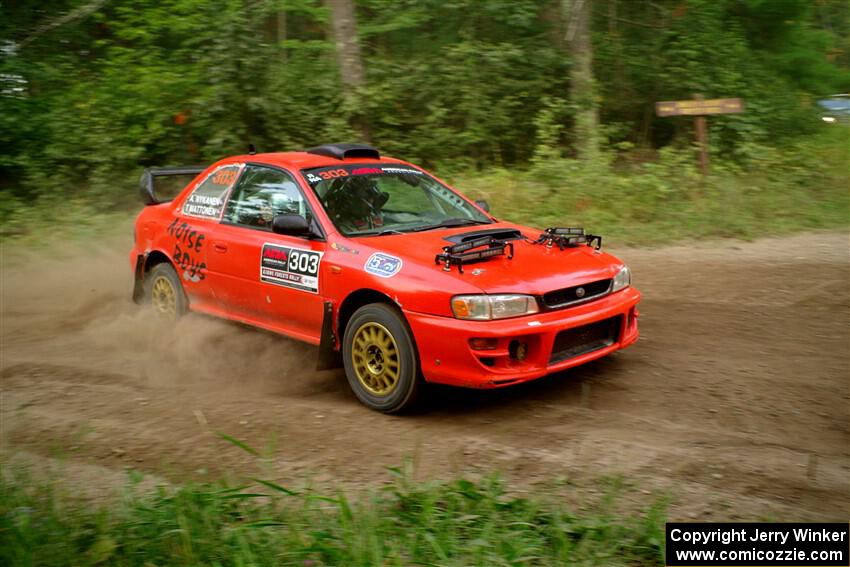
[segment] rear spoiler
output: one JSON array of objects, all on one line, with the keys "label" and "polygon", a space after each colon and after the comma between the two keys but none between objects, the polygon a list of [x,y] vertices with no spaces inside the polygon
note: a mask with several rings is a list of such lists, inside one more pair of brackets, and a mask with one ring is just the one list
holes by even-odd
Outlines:
[{"label": "rear spoiler", "polygon": [[176,176],[196,176],[205,170],[206,166],[187,166],[183,167],[163,168],[146,168],[143,172],[140,179],[140,192],[145,205],[153,205],[165,202],[169,200],[161,201],[157,198],[155,191],[155,180],[157,177]]}]

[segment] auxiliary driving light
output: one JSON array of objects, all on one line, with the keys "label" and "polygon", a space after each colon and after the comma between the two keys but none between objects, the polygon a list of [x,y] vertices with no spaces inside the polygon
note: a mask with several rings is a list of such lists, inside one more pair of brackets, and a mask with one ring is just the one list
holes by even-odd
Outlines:
[{"label": "auxiliary driving light", "polygon": [[521,362],[525,360],[527,356],[528,352],[528,347],[527,343],[516,340],[512,340],[509,345],[509,352],[510,358]]}]

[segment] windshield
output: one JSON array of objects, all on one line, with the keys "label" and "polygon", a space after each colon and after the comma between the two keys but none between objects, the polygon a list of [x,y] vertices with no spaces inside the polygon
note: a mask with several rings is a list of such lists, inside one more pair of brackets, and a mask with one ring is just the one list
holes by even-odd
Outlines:
[{"label": "windshield", "polygon": [[491,223],[489,218],[454,192],[420,170],[405,165],[370,164],[323,167],[303,171],[304,177],[315,192],[337,229],[346,236],[359,236],[387,234],[425,230],[436,228]]}]

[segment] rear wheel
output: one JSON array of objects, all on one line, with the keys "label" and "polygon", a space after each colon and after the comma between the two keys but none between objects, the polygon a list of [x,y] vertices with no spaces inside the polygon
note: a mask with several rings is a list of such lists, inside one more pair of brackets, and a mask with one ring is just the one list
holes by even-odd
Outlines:
[{"label": "rear wheel", "polygon": [[160,263],[155,266],[145,278],[146,288],[146,296],[157,315],[168,320],[175,320],[187,312],[187,300],[178,275],[172,266],[166,263]]},{"label": "rear wheel", "polygon": [[393,307],[383,304],[369,304],[357,310],[347,324],[343,340],[343,359],[348,382],[360,401],[372,409],[387,413],[398,412],[413,406],[422,387],[422,381],[419,375],[418,358],[412,335],[402,315]]}]

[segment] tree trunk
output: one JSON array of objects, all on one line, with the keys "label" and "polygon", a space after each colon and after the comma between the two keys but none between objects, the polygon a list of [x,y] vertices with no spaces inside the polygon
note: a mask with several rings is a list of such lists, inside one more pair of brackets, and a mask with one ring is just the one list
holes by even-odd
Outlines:
[{"label": "tree trunk", "polygon": [[[331,24],[341,78],[345,92],[344,97],[350,101],[355,91],[364,84],[363,68],[359,42],[357,35],[357,26],[353,0],[324,0],[331,11]],[[370,140],[369,126],[361,120],[353,120],[352,124],[361,134],[365,142]]]},{"label": "tree trunk", "polygon": [[281,6],[276,15],[276,40],[278,45],[280,61],[285,64],[287,59],[287,54],[286,49],[283,44],[287,39],[287,13]]},{"label": "tree trunk", "polygon": [[571,90],[570,97],[576,111],[575,118],[575,146],[578,156],[583,159],[592,158],[598,151],[598,112],[592,66],[593,60],[593,51],[591,35],[592,0],[563,0],[563,8],[568,20],[566,40],[572,60],[570,75]]},{"label": "tree trunk", "polygon": [[349,89],[355,89],[363,85],[363,70],[359,42],[357,36],[357,28],[354,10],[354,4],[352,0],[325,0],[331,11],[331,20],[333,36],[343,85]]}]

